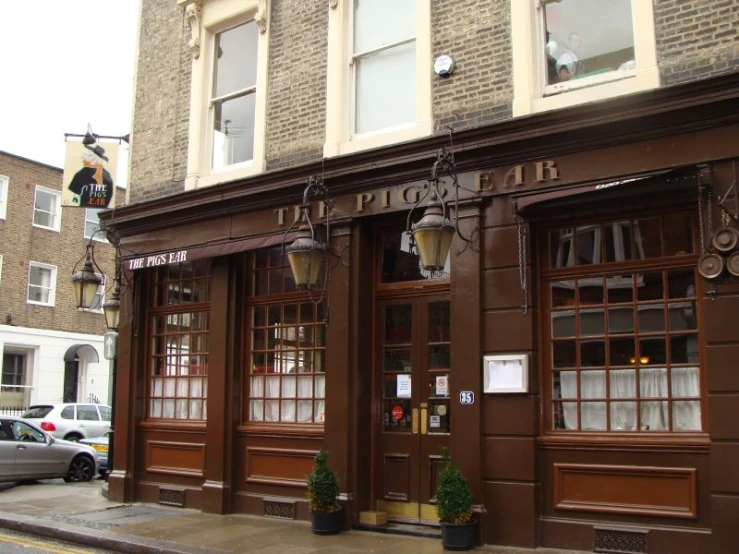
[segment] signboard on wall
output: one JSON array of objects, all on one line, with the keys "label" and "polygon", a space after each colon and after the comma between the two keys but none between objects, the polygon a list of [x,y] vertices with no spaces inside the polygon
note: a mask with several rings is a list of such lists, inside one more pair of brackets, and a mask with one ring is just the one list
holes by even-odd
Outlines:
[{"label": "signboard on wall", "polygon": [[119,142],[95,142],[91,144],[68,140],[66,144],[66,150],[63,177],[62,206],[69,207],[96,208],[98,209],[112,207],[115,190],[114,176],[116,175],[117,169]]}]

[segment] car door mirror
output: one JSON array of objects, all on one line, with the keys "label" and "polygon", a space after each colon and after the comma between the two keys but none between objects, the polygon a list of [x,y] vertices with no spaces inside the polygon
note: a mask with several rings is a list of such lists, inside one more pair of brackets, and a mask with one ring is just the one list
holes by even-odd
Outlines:
[{"label": "car door mirror", "polygon": [[47,433],[46,437],[48,445],[51,445],[55,443],[55,439],[52,435],[48,435]]}]

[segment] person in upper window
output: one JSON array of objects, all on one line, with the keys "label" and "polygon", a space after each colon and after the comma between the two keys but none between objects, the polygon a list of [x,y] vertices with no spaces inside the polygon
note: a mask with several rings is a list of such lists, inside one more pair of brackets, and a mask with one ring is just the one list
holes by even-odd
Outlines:
[{"label": "person in upper window", "polygon": [[582,41],[581,35],[576,32],[571,32],[568,37],[567,46],[564,52],[557,58],[556,68],[560,81],[566,81],[584,73],[584,67],[583,63],[579,58]]}]

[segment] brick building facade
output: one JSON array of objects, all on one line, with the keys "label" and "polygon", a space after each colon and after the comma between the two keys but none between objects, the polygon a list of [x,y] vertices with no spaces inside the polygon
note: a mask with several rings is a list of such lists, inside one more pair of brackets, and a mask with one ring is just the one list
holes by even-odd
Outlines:
[{"label": "brick building facade", "polygon": [[[375,2],[334,0],[142,0],[130,166],[130,204],[101,215],[119,234],[132,287],[126,289],[119,355],[115,452],[109,495],[116,500],[175,501],[204,511],[309,518],[304,479],[316,451],[327,448],[340,479],[347,524],[361,527],[380,511],[392,521],[437,526],[434,491],[444,445],[472,486],[479,541],[492,544],[652,553],[732,552],[739,536],[738,432],[733,429],[739,385],[733,370],[739,339],[733,330],[737,295],[739,202],[730,203],[737,186],[739,105],[739,5],[730,1],[616,0],[492,0]],[[438,169],[446,167],[441,147],[454,153],[454,176],[441,174],[442,192],[457,229],[446,261],[422,265],[405,227],[419,219]],[[329,245],[328,268],[317,292],[297,288],[284,254],[306,200],[309,217]],[[509,361],[521,370],[506,388],[499,384]],[[454,61],[450,75],[433,67],[442,54]],[[307,183],[323,183],[327,197],[312,197]]]},{"label": "brick building facade", "polygon": [[[0,224],[2,271],[0,278],[0,341],[2,345],[4,365],[0,407],[20,407],[40,402],[85,401],[92,397],[106,403],[108,394],[108,367],[102,356],[102,335],[106,332],[101,310],[87,312],[78,310],[74,304],[70,277],[77,261],[84,256],[90,228],[86,229],[86,209],[63,209],[56,203],[63,186],[61,169],[0,151],[0,171],[4,196]],[[96,241],[96,260],[105,273],[113,269],[113,248],[105,242]],[[51,270],[51,278],[48,283],[30,277],[31,267],[38,267]],[[49,293],[36,296],[32,287],[38,282]],[[65,390],[65,373],[76,374]],[[44,196],[36,200],[37,191]],[[23,388],[11,387],[19,383]]]}]

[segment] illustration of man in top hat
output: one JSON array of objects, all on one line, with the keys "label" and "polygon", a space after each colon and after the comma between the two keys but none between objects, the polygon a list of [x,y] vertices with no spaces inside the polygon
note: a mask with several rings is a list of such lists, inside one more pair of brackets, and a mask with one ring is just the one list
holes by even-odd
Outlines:
[{"label": "illustration of man in top hat", "polygon": [[82,154],[83,167],[75,173],[67,188],[74,194],[72,201],[82,207],[107,208],[113,196],[114,188],[113,178],[103,164],[108,161],[104,148],[98,144],[89,145],[83,144],[88,151]]}]

